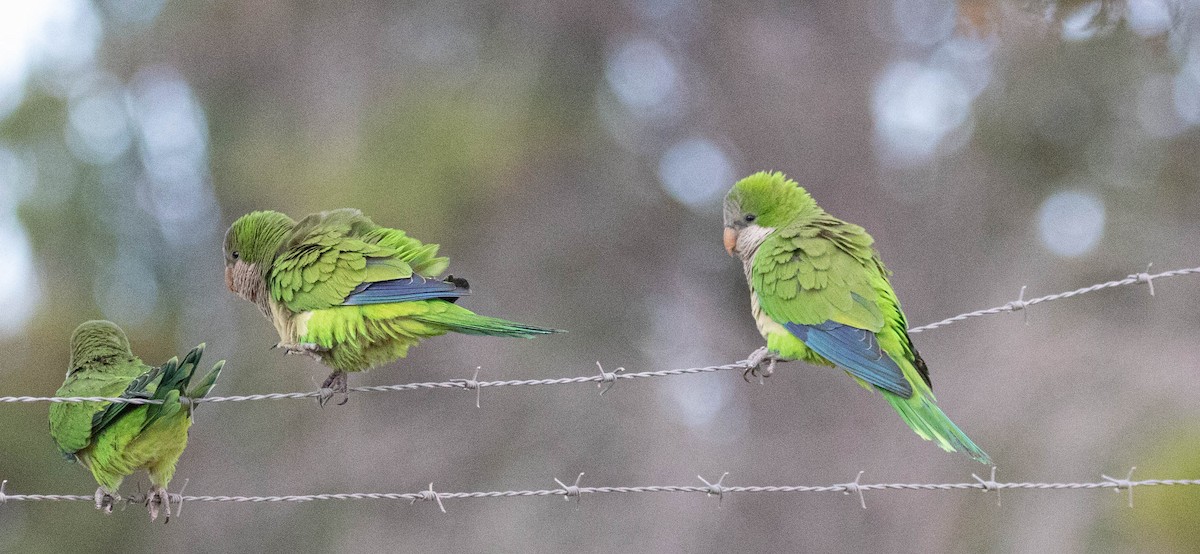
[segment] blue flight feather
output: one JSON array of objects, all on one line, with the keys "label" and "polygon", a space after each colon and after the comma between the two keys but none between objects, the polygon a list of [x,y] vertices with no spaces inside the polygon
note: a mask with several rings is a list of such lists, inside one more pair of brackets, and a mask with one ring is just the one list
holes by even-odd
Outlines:
[{"label": "blue flight feather", "polygon": [[785,322],[784,327],[813,351],[866,382],[905,398],[910,398],[913,394],[913,389],[894,360],[880,349],[877,339],[872,332],[830,321],[816,325],[805,325]]},{"label": "blue flight feather", "polygon": [[367,283],[363,283],[354,288],[344,301],[342,305],[364,305],[435,299],[443,299],[452,300],[469,294],[469,289],[457,283],[414,276],[415,277]]}]

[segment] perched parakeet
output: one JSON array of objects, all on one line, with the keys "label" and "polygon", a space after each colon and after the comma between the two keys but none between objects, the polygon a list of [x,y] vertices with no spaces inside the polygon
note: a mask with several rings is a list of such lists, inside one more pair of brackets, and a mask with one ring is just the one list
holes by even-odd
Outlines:
[{"label": "perched parakeet", "polygon": [[504,337],[531,337],[559,331],[478,315],[454,302],[469,293],[468,281],[451,276],[436,278],[448,266],[448,258],[437,256],[438,245],[421,243],[400,230],[381,227],[353,208],[311,214],[298,222],[276,211],[255,211],[236,220],[227,231],[224,243],[227,287],[236,294],[253,303],[273,322],[281,341],[278,346],[290,352],[306,352],[334,370],[321,388],[343,393],[347,391],[346,373],[361,371],[401,358],[420,340],[449,332]]},{"label": "perched parakeet", "polygon": [[928,369],[908,336],[906,319],[888,279],[889,273],[872,246],[873,240],[864,229],[827,214],[804,189],[781,173],[759,172],[736,183],[724,202],[724,244],[730,254],[741,259],[751,294],[752,312],[758,328],[766,340],[768,353],[774,357],[842,368],[867,390],[877,389],[911,428],[924,439],[934,441],[946,451],[960,451],[985,464],[991,461],[935,404]]},{"label": "perched parakeet", "polygon": [[170,511],[166,489],[174,473],[177,462],[186,446],[194,405],[189,401],[205,397],[213,386],[224,364],[221,360],[194,386],[189,386],[204,349],[203,343],[188,352],[181,362],[174,357],[158,368],[148,366],[132,353],[125,332],[109,321],[88,321],[77,327],[71,339],[71,359],[64,384],[55,392],[58,397],[114,397],[162,400],[161,404],[136,404],[101,402],[53,403],[49,410],[50,433],[64,457],[79,462],[89,469],[99,486],[96,492],[96,507],[111,513],[114,502],[120,499],[118,488],[125,477],[140,469],[148,470],[152,487],[146,503],[152,520],[157,518],[159,507],[165,507],[165,521],[169,521]]}]

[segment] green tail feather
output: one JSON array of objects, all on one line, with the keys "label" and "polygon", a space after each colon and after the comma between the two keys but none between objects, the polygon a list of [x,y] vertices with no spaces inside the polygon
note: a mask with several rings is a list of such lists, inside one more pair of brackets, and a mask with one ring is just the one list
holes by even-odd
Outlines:
[{"label": "green tail feather", "polygon": [[545,328],[533,326],[496,318],[477,315],[465,309],[412,317],[414,319],[443,326],[451,331],[464,334],[502,337],[531,338],[535,336],[564,332],[563,330]]},{"label": "green tail feather", "polygon": [[186,396],[192,399],[199,399],[206,396],[214,385],[226,361],[222,360],[217,362],[209,372],[194,386],[187,391]]},{"label": "green tail feather", "polygon": [[992,463],[989,456],[976,445],[927,396],[917,393],[907,400],[892,393],[884,392],[883,395],[909,427],[924,439],[934,441],[944,450],[951,452],[963,452],[979,462],[990,465]]}]

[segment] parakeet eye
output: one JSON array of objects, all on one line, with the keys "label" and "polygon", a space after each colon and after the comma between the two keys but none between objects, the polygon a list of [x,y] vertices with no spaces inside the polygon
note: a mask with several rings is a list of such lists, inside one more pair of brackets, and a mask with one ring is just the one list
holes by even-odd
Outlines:
[{"label": "parakeet eye", "polygon": [[750,223],[754,222],[756,219],[756,215],[752,214],[747,214],[744,218],[745,222]]},{"label": "parakeet eye", "polygon": [[238,259],[240,255],[238,251],[231,251],[230,255],[232,259],[236,260]]}]

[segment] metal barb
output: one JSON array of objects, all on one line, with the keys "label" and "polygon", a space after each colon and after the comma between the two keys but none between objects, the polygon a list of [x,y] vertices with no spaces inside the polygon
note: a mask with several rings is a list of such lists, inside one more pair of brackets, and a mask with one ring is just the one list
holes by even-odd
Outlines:
[{"label": "metal barb", "polygon": [[3,504],[7,503],[7,497],[6,499],[5,488],[8,480],[2,480],[0,483],[0,504]]},{"label": "metal barb", "polygon": [[[644,379],[728,371],[741,371],[747,383],[757,365],[765,361],[780,362],[785,361],[775,356],[768,357],[766,348],[759,348],[747,359],[723,365],[616,374],[621,371],[607,372],[602,370],[599,379],[594,375],[566,377],[479,382],[475,379],[434,382],[422,382],[391,385],[349,388],[354,392],[394,392],[458,388],[475,389],[477,394],[476,405],[481,406],[480,388],[487,386],[535,386],[598,383],[602,391],[610,390],[617,379]],[[960,314],[942,320],[908,329],[910,335],[941,328],[971,319],[1021,310],[1028,324],[1029,306],[1061,300],[1112,288],[1145,284],[1154,295],[1153,282],[1179,276],[1200,276],[1200,267],[1182,268],[1151,274],[1152,265],[1148,265],[1146,272],[1129,275],[1121,279],[1091,285],[1076,289],[1025,300],[1026,287],[1022,287],[1018,299],[1002,305]],[[304,392],[281,392],[227,396],[212,396],[195,400],[188,408],[194,408],[195,404],[290,399],[328,399],[334,394],[331,388],[317,389],[314,378],[314,388]],[[136,405],[161,404],[162,400],[143,398],[11,396],[0,396],[0,404],[41,402],[60,403],[105,402]],[[761,384],[772,368],[769,364],[765,371],[757,373]]]},{"label": "metal barb", "polygon": [[1155,295],[1153,283],[1154,277],[1149,273],[1153,263],[1149,263],[1145,271],[1130,276],[1136,278],[1137,283],[1144,283],[1148,285],[1151,296]]},{"label": "metal barb", "polygon": [[481,368],[481,366],[477,366],[471,379],[455,379],[450,382],[461,384],[464,390],[474,390],[476,393],[476,407],[481,408],[480,402],[481,388],[478,378]]},{"label": "metal barb", "polygon": [[1128,496],[1128,504],[1129,508],[1133,508],[1133,488],[1135,484],[1131,479],[1136,466],[1133,466],[1129,471],[1125,479],[1116,479],[1103,474],[1100,476],[1108,482],[1115,484],[1114,492],[1119,493],[1123,489],[1127,490]]},{"label": "metal barb", "polygon": [[857,493],[860,499],[860,504],[862,509],[866,510],[865,499],[860,483],[860,480],[865,471],[860,471],[856,477],[855,481],[841,485],[846,489],[842,493],[848,496],[852,492]]},{"label": "metal barb", "polygon": [[724,478],[730,473],[725,471],[715,483],[711,483],[698,474],[697,477],[710,489],[706,492],[706,496],[718,495],[718,508],[721,508],[723,497],[725,490],[723,483]]},{"label": "metal barb", "polygon": [[553,479],[560,485],[561,488],[565,490],[564,500],[569,501],[571,497],[575,497],[578,504],[581,500],[581,491],[579,485],[584,474],[582,471],[577,477],[573,485],[567,485],[557,478]]},{"label": "metal barb", "polygon": [[994,491],[996,492],[997,506],[1001,506],[1000,492],[1001,486],[996,481],[997,466],[993,465],[991,468],[990,478],[985,481],[977,475],[973,473],[971,474],[973,478],[983,486],[983,492]]},{"label": "metal barb", "polygon": [[[597,388],[602,388],[600,395],[602,396],[614,387],[617,379],[617,374],[625,371],[625,367],[619,367],[612,372],[605,372],[600,362],[598,360],[596,364],[600,372],[601,380],[597,384]],[[608,384],[608,386],[604,388],[603,384]]]},{"label": "metal barb", "polygon": [[[180,517],[184,501],[184,492],[191,478],[185,478],[183,485],[180,487],[179,492],[174,495],[177,499],[178,503],[175,515],[176,518]],[[170,503],[172,495],[167,495],[167,513],[170,514]]]},{"label": "metal barb", "polygon": [[[1020,290],[1018,299],[1007,303],[1004,307],[1009,311],[1014,312],[1023,310],[1029,306],[1029,303],[1024,300],[1024,295],[1028,285],[1023,285]],[[1025,324],[1028,325],[1028,312],[1026,311],[1023,315]]]},{"label": "metal barb", "polygon": [[434,491],[432,481],[427,490],[420,491],[417,496],[411,500],[410,505],[415,505],[416,500],[429,501],[431,500],[436,501],[442,513],[447,513],[440,495]]}]

